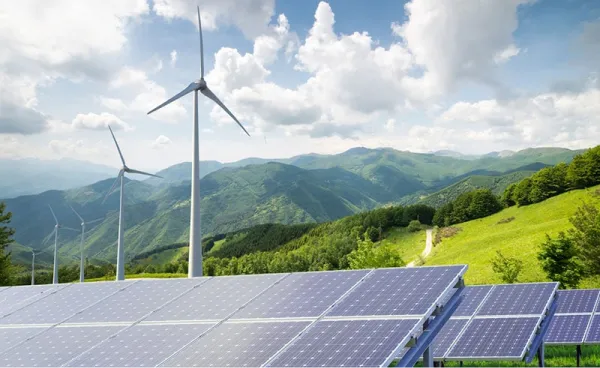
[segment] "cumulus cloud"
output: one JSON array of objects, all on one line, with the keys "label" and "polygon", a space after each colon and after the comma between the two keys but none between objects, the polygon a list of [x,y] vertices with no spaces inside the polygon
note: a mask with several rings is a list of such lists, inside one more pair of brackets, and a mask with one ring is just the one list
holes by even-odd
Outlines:
[{"label": "cumulus cloud", "polygon": [[384,126],[385,130],[389,132],[393,132],[395,129],[395,123],[396,123],[395,119],[391,118],[387,120]]},{"label": "cumulus cloud", "polygon": [[113,130],[130,130],[131,128],[129,125],[114,115],[109,113],[104,112],[100,114],[91,113],[85,114],[79,114],[74,118],[72,122],[72,126],[74,129],[85,130],[102,130],[107,129],[109,124]]},{"label": "cumulus cloud", "polygon": [[155,149],[163,149],[167,147],[172,144],[172,140],[167,137],[163,135],[161,135],[156,138],[156,140],[152,142],[151,147]]},{"label": "cumulus cloud", "polygon": [[173,67],[174,67],[177,61],[177,55],[178,55],[176,50],[172,50],[170,53],[170,66]]}]

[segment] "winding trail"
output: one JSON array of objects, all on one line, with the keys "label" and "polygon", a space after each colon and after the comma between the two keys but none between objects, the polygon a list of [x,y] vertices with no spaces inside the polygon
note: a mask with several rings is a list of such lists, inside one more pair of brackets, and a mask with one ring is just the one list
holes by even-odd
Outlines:
[{"label": "winding trail", "polygon": [[[425,258],[431,253],[433,246],[433,230],[431,229],[427,229],[426,232],[426,244],[425,248],[421,254],[422,257]],[[416,261],[411,261],[405,266],[408,267],[413,267],[416,265]]]}]

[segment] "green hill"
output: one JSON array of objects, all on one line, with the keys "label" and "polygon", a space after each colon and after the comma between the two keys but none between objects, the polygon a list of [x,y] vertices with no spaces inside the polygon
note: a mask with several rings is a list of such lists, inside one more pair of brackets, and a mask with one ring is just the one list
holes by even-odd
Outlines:
[{"label": "green hill", "polygon": [[[426,265],[437,265],[461,263],[469,263],[469,269],[466,275],[466,281],[470,284],[499,283],[499,279],[491,269],[490,260],[498,249],[506,256],[515,257],[524,262],[524,267],[519,282],[530,282],[547,280],[536,257],[539,251],[539,247],[545,239],[545,235],[555,236],[560,232],[571,228],[569,218],[584,201],[600,204],[600,199],[597,194],[600,186],[588,189],[571,191],[536,204],[521,207],[513,206],[491,216],[452,226],[458,232],[449,238],[445,238],[435,246],[433,251],[426,261]],[[597,281],[589,280],[596,288],[600,285]]]}]

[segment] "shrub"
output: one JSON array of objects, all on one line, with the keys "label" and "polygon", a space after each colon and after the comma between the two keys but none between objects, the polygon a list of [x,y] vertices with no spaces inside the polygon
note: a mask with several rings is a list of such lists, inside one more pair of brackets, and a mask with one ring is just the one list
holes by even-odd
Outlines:
[{"label": "shrub", "polygon": [[513,283],[517,282],[519,275],[523,268],[523,262],[515,258],[510,257],[506,257],[498,250],[495,259],[494,257],[491,261],[493,271],[499,275],[501,279],[504,283]]},{"label": "shrub", "polygon": [[409,224],[407,228],[409,232],[416,232],[421,230],[421,224],[419,220],[412,220]]}]

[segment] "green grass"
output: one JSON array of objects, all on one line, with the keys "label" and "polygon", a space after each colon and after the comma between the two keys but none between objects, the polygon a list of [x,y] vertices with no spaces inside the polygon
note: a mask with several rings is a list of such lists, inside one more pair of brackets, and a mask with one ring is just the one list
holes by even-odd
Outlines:
[{"label": "green grass", "polygon": [[[547,367],[576,367],[576,346],[547,346],[545,349],[545,362]],[[507,361],[474,361],[470,362],[466,361],[463,364],[464,367],[538,367],[537,357],[529,365],[523,362]],[[581,367],[596,367],[600,366],[600,346],[582,346]],[[446,362],[444,366],[451,367],[459,367],[459,362]]]},{"label": "green grass", "polygon": [[[527,282],[546,281],[547,279],[537,259],[540,245],[544,242],[546,234],[553,236],[572,227],[568,219],[584,201],[600,204],[600,199],[592,194],[600,187],[595,187],[590,189],[572,191],[536,204],[520,207],[514,206],[488,217],[456,225],[462,230],[452,237],[443,239],[441,243],[436,246],[426,261],[427,265],[461,264],[465,263],[469,265],[465,280],[468,284],[500,283],[500,279],[491,269],[490,261],[498,249],[506,256],[515,257],[523,261],[524,267],[518,281]],[[596,278],[584,282],[581,286],[594,287],[600,286],[600,279]],[[513,221],[506,223],[498,224],[499,220],[514,217]]]},{"label": "green grass", "polygon": [[395,228],[385,233],[385,237],[382,241],[383,245],[391,244],[401,255],[404,261],[408,263],[417,259],[419,254],[421,254],[425,247],[426,243],[426,234],[425,230],[412,233],[407,230],[407,228]]}]

